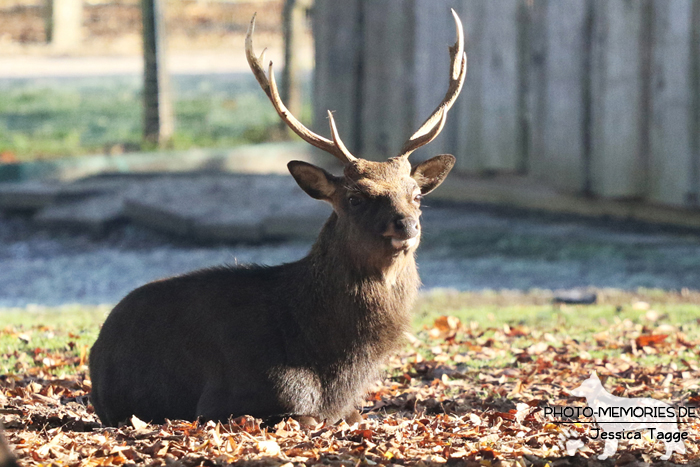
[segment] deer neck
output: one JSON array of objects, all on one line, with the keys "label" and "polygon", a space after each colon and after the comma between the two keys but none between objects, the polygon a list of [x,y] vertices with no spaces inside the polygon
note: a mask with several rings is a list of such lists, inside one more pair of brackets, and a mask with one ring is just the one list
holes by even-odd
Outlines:
[{"label": "deer neck", "polygon": [[[404,332],[410,328],[410,312],[420,284],[414,256],[410,254],[384,262],[362,261],[360,245],[349,244],[338,224],[339,218],[334,212],[326,223],[309,255],[302,261],[310,278],[309,287],[304,289],[300,301],[308,301],[309,305],[303,310],[306,315],[305,323],[311,323],[318,332],[306,330],[307,336],[325,350],[323,355],[316,355],[320,359],[347,358],[347,348],[355,348],[354,358],[363,355],[369,359],[384,358],[400,341]],[[325,336],[320,340],[313,336]]]},{"label": "deer neck", "polygon": [[333,213],[324,226],[310,253],[311,265],[315,272],[323,274],[326,278],[338,281],[338,286],[359,292],[366,288],[376,290],[383,289],[392,296],[392,292],[400,292],[412,297],[416,292],[420,284],[415,259],[414,252],[401,252],[397,255],[380,255],[358,242],[354,242],[347,237],[340,225],[340,221],[336,213]]}]

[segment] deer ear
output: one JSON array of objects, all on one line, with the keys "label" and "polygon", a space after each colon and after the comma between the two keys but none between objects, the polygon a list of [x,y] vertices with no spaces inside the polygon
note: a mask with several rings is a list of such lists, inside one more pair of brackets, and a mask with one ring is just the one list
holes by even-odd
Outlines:
[{"label": "deer ear", "polygon": [[423,162],[419,164],[412,169],[411,176],[415,179],[419,186],[422,194],[426,194],[432,191],[440,185],[453,167],[456,161],[455,157],[451,155],[439,155]]},{"label": "deer ear", "polygon": [[335,177],[324,170],[318,167],[308,163],[300,161],[290,161],[287,166],[290,172],[298,184],[307,194],[316,199],[328,201],[335,191]]}]

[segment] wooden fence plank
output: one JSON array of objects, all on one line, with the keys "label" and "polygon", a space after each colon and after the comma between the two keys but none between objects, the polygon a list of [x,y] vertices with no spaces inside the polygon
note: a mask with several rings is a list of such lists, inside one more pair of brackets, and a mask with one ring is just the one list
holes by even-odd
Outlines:
[{"label": "wooden fence plank", "polygon": [[362,3],[364,32],[362,62],[363,78],[361,100],[361,156],[369,159],[382,160],[397,155],[402,145],[412,132],[414,108],[413,72],[414,68],[414,30],[413,1],[374,0]]},{"label": "wooden fence plank", "polygon": [[594,6],[591,71],[591,164],[590,168],[591,190],[596,195],[608,197],[639,197],[645,194],[647,168],[642,156],[643,108],[642,102],[644,81],[642,74],[642,54],[641,45],[649,43],[642,38],[644,2],[625,2],[618,0],[595,0]]},{"label": "wooden fence plank", "polygon": [[691,60],[690,48],[692,35],[691,23],[693,0],[673,0],[666,2],[653,2],[653,17],[654,39],[651,96],[652,100],[650,138],[651,151],[650,156],[650,199],[657,202],[679,206],[686,205],[692,184],[691,155],[691,117],[692,113]]},{"label": "wooden fence plank", "polygon": [[464,22],[469,60],[469,68],[464,89],[456,107],[456,122],[460,125],[455,133],[458,152],[466,155],[459,162],[458,168],[468,171],[516,171],[520,166],[524,148],[520,132],[520,90],[518,25],[521,2],[517,0],[472,0],[462,2],[458,10]]},{"label": "wooden fence plank", "polygon": [[[411,129],[405,137],[407,138],[420,127],[425,120],[435,109],[444,97],[447,87],[449,75],[449,57],[448,46],[455,42],[455,30],[450,8],[454,8],[459,13],[459,0],[416,0],[414,16],[415,32],[414,57],[414,68],[412,72],[414,95],[414,113],[411,117]],[[419,161],[441,153],[453,153],[458,159],[458,166],[465,156],[457,150],[454,137],[458,131],[456,109],[449,113],[445,127],[441,135],[428,145],[416,151],[411,157],[411,161]]]},{"label": "wooden fence plank", "polygon": [[532,29],[533,45],[531,69],[532,83],[532,146],[529,167],[533,176],[565,192],[581,193],[587,188],[587,141],[586,128],[587,112],[586,105],[587,89],[586,74],[587,70],[589,31],[589,0],[534,0]]},{"label": "wooden fence plank", "polygon": [[486,3],[484,34],[479,52],[483,54],[484,66],[481,76],[483,83],[481,98],[483,102],[483,142],[481,150],[481,162],[483,170],[514,171],[518,168],[522,145],[519,139],[519,122],[518,93],[519,89],[517,29],[519,1],[515,0],[491,0]]},{"label": "wooden fence plank", "polygon": [[320,134],[330,136],[327,110],[333,111],[335,120],[342,139],[351,152],[356,152],[359,148],[359,98],[361,82],[360,63],[362,47],[362,32],[360,0],[345,0],[341,2],[330,0],[316,0],[313,7],[313,31],[315,46],[315,57],[313,102],[314,116],[314,130]]},{"label": "wooden fence plank", "polygon": [[483,70],[487,62],[481,53],[484,34],[484,24],[482,20],[485,10],[485,1],[478,1],[464,0],[457,11],[463,22],[465,34],[465,48],[468,58],[468,70],[462,93],[455,104],[454,115],[457,124],[456,139],[457,152],[463,155],[457,159],[457,169],[464,172],[479,172],[483,166],[483,147],[488,143],[483,141],[483,106],[484,102],[481,96],[484,83],[479,70]]},{"label": "wooden fence plank", "polygon": [[693,113],[691,128],[691,142],[692,154],[691,169],[692,175],[689,202],[696,207],[700,207],[700,0],[693,0],[692,13],[692,35],[690,52],[692,71],[692,88],[691,93],[693,97],[692,107]]}]

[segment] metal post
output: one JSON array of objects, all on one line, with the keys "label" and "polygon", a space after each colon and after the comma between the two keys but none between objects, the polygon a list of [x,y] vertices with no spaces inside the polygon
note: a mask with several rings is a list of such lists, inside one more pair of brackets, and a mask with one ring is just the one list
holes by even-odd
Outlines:
[{"label": "metal post", "polygon": [[[298,54],[296,52],[300,48],[299,43],[305,27],[305,21],[306,11],[310,5],[309,0],[285,0],[283,11],[283,21],[284,55],[285,65],[283,71],[280,93],[283,101],[292,114],[301,116],[302,98],[301,83],[298,76],[300,66]],[[282,127],[286,128],[285,122],[280,122]]]},{"label": "metal post", "polygon": [[143,95],[144,117],[144,139],[146,143],[165,146],[170,142],[173,132],[173,121],[169,77],[166,68],[164,5],[164,0],[142,0],[143,42],[144,64],[144,84]]}]

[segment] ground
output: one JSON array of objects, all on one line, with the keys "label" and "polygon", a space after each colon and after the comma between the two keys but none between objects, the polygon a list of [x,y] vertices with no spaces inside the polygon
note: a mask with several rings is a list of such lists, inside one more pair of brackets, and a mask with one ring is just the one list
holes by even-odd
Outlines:
[{"label": "ground", "polygon": [[[504,212],[491,207],[450,204],[439,205],[428,196],[424,202],[422,221],[423,235],[417,256],[421,278],[425,289],[441,288],[466,291],[493,290],[567,289],[592,287],[634,290],[641,287],[670,290],[695,289],[700,281],[700,239],[695,234],[621,222],[586,220],[573,217]],[[181,238],[169,238],[136,225],[118,225],[100,237],[81,232],[39,229],[26,217],[5,215],[0,217],[0,308],[19,307],[35,304],[55,306],[68,303],[96,304],[115,303],[133,289],[147,282],[201,268],[227,264],[257,263],[271,265],[297,260],[308,252],[312,241],[285,241],[261,244],[204,244]],[[194,209],[203,204],[195,197],[189,201],[178,200]],[[199,177],[181,176],[191,184]]]},{"label": "ground", "polygon": [[[250,417],[240,417],[223,424],[174,421],[156,427],[134,418],[132,425],[114,429],[101,427],[89,403],[90,384],[85,364],[89,348],[109,307],[33,308],[3,315],[4,328],[0,334],[2,416],[8,429],[8,437],[23,465],[105,465],[136,464],[222,465],[233,463],[264,465],[443,465],[601,465],[596,457],[602,450],[602,442],[588,439],[588,422],[567,424],[543,411],[546,405],[584,406],[584,401],[568,394],[595,370],[611,393],[625,397],[649,397],[689,407],[700,403],[697,347],[700,343],[698,292],[669,293],[641,289],[635,293],[597,289],[598,301],[595,305],[553,305],[551,293],[449,293],[437,291],[421,295],[415,311],[414,330],[403,349],[388,362],[386,376],[371,389],[365,401],[363,422],[358,425],[320,425],[310,429],[301,428],[293,419],[266,428]],[[646,438],[621,444],[616,455],[602,465],[635,465],[662,464],[663,443]],[[692,418],[681,420],[680,431],[689,433],[685,455],[672,458],[675,463],[696,462],[700,455],[700,422]],[[585,443],[575,456],[566,455],[566,440],[573,437]]]}]

